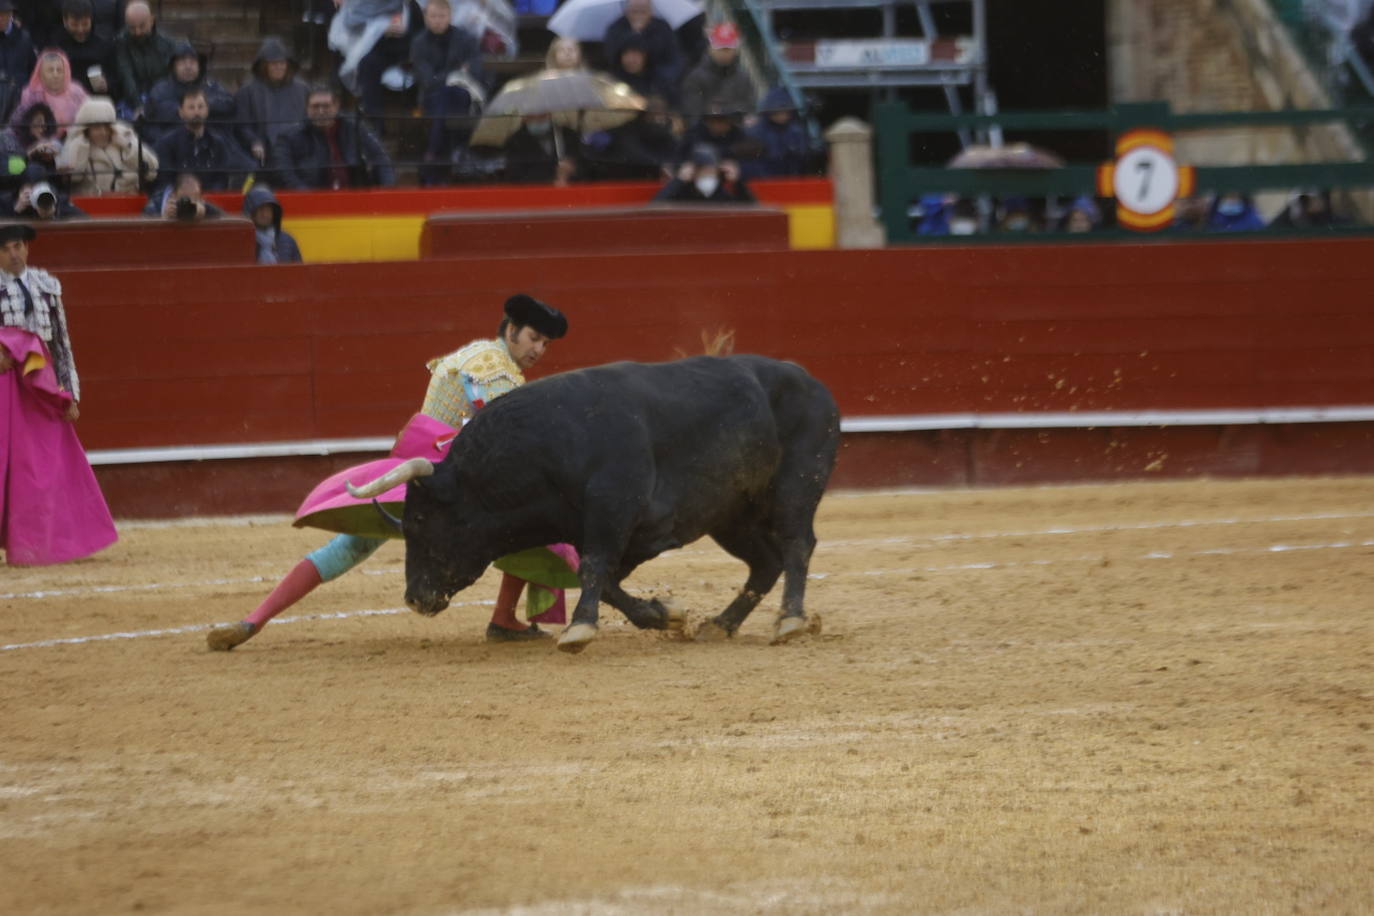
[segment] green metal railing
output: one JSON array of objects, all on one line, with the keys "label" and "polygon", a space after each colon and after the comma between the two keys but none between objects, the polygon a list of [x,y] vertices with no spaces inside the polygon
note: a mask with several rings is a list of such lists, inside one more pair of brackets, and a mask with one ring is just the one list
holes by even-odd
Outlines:
[{"label": "green metal railing", "polygon": [[[902,102],[887,102],[876,106],[875,121],[878,190],[881,214],[889,242],[914,241],[918,238],[907,213],[910,204],[924,194],[945,193],[966,197],[1019,195],[1029,197],[1096,195],[1098,163],[1071,163],[1061,168],[1040,170],[953,169],[912,164],[912,134],[1001,127],[1004,131],[1100,131],[1113,138],[1129,130],[1148,126],[1174,134],[1197,129],[1286,126],[1300,132],[1323,124],[1342,123],[1351,126],[1374,126],[1374,106],[1342,109],[1173,113],[1166,103],[1129,104],[1096,111],[1011,112],[989,115],[953,115],[914,113]],[[1292,164],[1195,167],[1196,187],[1199,192],[1246,192],[1313,187],[1336,190],[1374,186],[1374,161],[1336,162]],[[1124,229],[1093,233],[1095,240],[1107,235],[1141,237]],[[1359,232],[1371,231],[1370,227],[1356,227]],[[1251,235],[1269,230],[1252,230]]]}]

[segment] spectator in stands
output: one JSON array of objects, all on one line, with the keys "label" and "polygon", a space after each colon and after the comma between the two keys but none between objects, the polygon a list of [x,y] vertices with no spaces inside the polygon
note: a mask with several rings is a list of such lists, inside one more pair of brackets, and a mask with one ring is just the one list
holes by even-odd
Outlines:
[{"label": "spectator in stands", "polygon": [[584,177],[583,154],[580,137],[575,130],[556,124],[549,114],[523,116],[521,125],[504,144],[503,149],[506,159],[505,180],[515,183],[537,183],[565,186],[575,179]]},{"label": "spectator in stands", "polygon": [[102,37],[95,32],[93,24],[93,6],[91,0],[62,0],[62,24],[55,34],[51,44],[66,55],[69,61],[73,79],[90,95],[116,96],[117,92],[112,83],[115,77],[113,45],[110,39]]},{"label": "spectator in stands", "polygon": [[216,219],[224,216],[224,211],[216,205],[204,199],[202,184],[194,173],[187,172],[178,174],[173,181],[151,195],[143,211],[145,216],[188,222],[197,222],[207,219]]},{"label": "spectator in stands", "polygon": [[1350,221],[1338,215],[1333,208],[1330,190],[1305,189],[1293,194],[1286,206],[1269,224],[1271,228],[1324,229],[1348,225]]},{"label": "spectator in stands", "polygon": [[1029,200],[1019,195],[1012,195],[1000,200],[997,227],[998,233],[1015,234],[1023,234],[1041,232],[1043,226]]},{"label": "spectator in stands", "polygon": [[584,140],[584,151],[592,176],[598,180],[670,179],[676,162],[679,138],[674,129],[674,120],[662,97],[652,96],[646,100],[646,109],[629,122],[616,128],[592,134]]},{"label": "spectator in stands", "polygon": [[389,157],[372,131],[359,119],[340,115],[340,96],[331,87],[319,86],[311,90],[307,100],[307,119],[295,129],[281,137],[271,152],[271,162],[281,184],[294,189],[391,186],[396,183],[395,174]]},{"label": "spectator in stands", "polygon": [[237,119],[234,97],[216,81],[207,76],[207,59],[188,41],[180,41],[176,45],[167,74],[150,89],[146,104],[144,133],[146,138],[154,141],[180,124],[179,110],[182,97],[193,88],[204,92],[209,109],[208,123],[222,129],[230,129],[235,126]]},{"label": "spectator in stands", "polygon": [[0,0],[0,117],[6,121],[10,118],[36,63],[37,58],[34,47],[29,35],[15,19],[13,0]]},{"label": "spectator in stands", "polygon": [[428,140],[420,177],[423,184],[435,184],[445,180],[455,143],[464,145],[474,125],[465,120],[485,101],[487,85],[481,63],[478,37],[451,24],[451,0],[427,0],[424,11],[425,28],[413,37],[410,48],[410,60],[423,114],[430,119]]},{"label": "spectator in stands", "polygon": [[50,172],[54,170],[56,159],[63,147],[63,138],[59,135],[58,126],[51,110],[44,104],[40,102],[29,107],[24,113],[22,120],[12,128],[18,144],[23,150],[28,163],[41,165]]},{"label": "spectator in stands", "polygon": [[559,0],[514,0],[513,7],[516,14],[524,16],[540,16],[547,17],[552,15],[559,4]]},{"label": "spectator in stands", "polygon": [[[362,116],[381,133],[386,132],[382,118],[385,98],[383,78],[391,69],[408,62],[411,40],[423,27],[423,14],[413,0],[343,0],[330,31],[330,45],[345,55],[339,71],[339,79],[360,98]],[[392,83],[399,88],[405,83]]]},{"label": "spectator in stands", "polygon": [[55,0],[15,0],[14,9],[16,16],[29,35],[36,49],[43,49],[54,45],[61,21],[60,4]]},{"label": "spectator in stands", "polygon": [[246,193],[243,204],[243,214],[255,223],[258,264],[274,264],[297,263],[302,261],[301,253],[293,237],[281,229],[283,210],[276,197],[269,188],[261,184],[256,184]]},{"label": "spectator in stands", "polygon": [[1206,228],[1210,231],[1249,231],[1263,228],[1265,224],[1258,212],[1250,195],[1242,192],[1226,192],[1219,195],[1213,202],[1207,217]]},{"label": "spectator in stands", "polygon": [[917,235],[942,236],[950,234],[950,219],[954,196],[942,193],[927,193],[920,196],[915,207],[908,210],[908,217],[915,217],[915,231]]},{"label": "spectator in stands", "polygon": [[779,85],[767,93],[760,107],[760,117],[744,131],[757,145],[757,156],[743,160],[742,165],[746,178],[793,176],[811,174],[816,170],[823,156],[822,152],[812,140],[788,91]]},{"label": "spectator in stands", "polygon": [[105,97],[95,97],[87,101],[77,113],[75,125],[71,128],[56,162],[59,172],[69,176],[71,192],[75,194],[96,196],[108,193],[134,193],[157,178],[158,160],[151,146],[141,140],[130,125],[117,119],[113,103]]},{"label": "spectator in stands", "polygon": [[689,125],[697,122],[712,103],[725,111],[738,114],[752,114],[757,106],[758,92],[752,79],[742,66],[739,57],[739,32],[732,23],[722,22],[709,29],[709,47],[706,57],[687,74],[683,82],[682,95],[682,112]]},{"label": "spectator in stands", "polygon": [[152,11],[146,0],[131,0],[124,13],[124,29],[114,40],[114,54],[118,87],[121,97],[117,100],[121,115],[127,120],[134,121],[143,115],[147,96],[153,86],[167,74],[176,46],[174,41],[158,32]]},{"label": "spectator in stands", "polygon": [[677,173],[654,197],[655,201],[710,203],[755,203],[756,199],[743,178],[738,163],[732,160],[720,160],[710,145],[701,143],[692,153],[690,157],[679,166]]},{"label": "spectator in stands", "polygon": [[240,185],[246,174],[253,171],[256,164],[239,146],[236,141],[226,135],[218,128],[208,124],[209,107],[204,90],[196,88],[187,91],[182,98],[178,111],[181,125],[163,135],[154,145],[154,151],[165,175],[187,172],[195,173],[206,190],[223,190]]},{"label": "spectator in stands", "polygon": [[643,41],[638,35],[630,35],[620,47],[618,59],[613,62],[609,72],[616,78],[644,97],[658,96],[671,100],[675,104],[680,95],[679,88],[650,69]]},{"label": "spectator in stands", "polygon": [[104,41],[112,44],[115,38],[124,27],[125,17],[125,0],[91,0],[92,10],[93,30],[98,37]]},{"label": "spectator in stands", "polygon": [[51,174],[41,165],[31,164],[22,173],[17,190],[0,197],[0,214],[12,214],[16,219],[47,221],[87,216],[84,212],[72,204],[65,194],[55,188],[51,181]]},{"label": "spectator in stands", "polygon": [[267,164],[273,146],[282,135],[297,127],[306,116],[306,100],[309,93],[308,86],[297,75],[297,63],[287,50],[282,40],[274,35],[263,40],[252,67],[252,78],[240,88],[235,98],[240,140],[260,163]]},{"label": "spectator in stands", "polygon": [[72,80],[68,60],[62,52],[51,49],[42,52],[11,119],[11,127],[21,123],[29,109],[37,105],[45,105],[59,138],[65,135],[67,127],[74,122],[76,113],[88,97],[83,88]]},{"label": "spectator in stands", "polygon": [[545,68],[549,70],[570,71],[585,69],[585,65],[580,44],[575,38],[560,36],[554,38],[550,44],[545,57]]},{"label": "spectator in stands", "polygon": [[1174,203],[1174,219],[1170,231],[1187,232],[1205,231],[1210,205],[1210,198],[1204,195],[1177,198]]},{"label": "spectator in stands", "polygon": [[1080,196],[1071,203],[1061,222],[1060,227],[1063,232],[1074,234],[1090,233],[1100,228],[1102,220],[1102,214],[1100,209],[1092,198],[1085,196]]},{"label": "spectator in stands", "polygon": [[679,96],[684,67],[681,50],[674,32],[665,20],[654,16],[651,0],[626,0],[623,15],[609,25],[604,36],[604,49],[610,72],[619,79],[634,85],[623,68],[622,51],[633,36],[644,56],[643,78],[636,74],[634,79],[641,79],[654,88],[649,94],[662,94],[673,107],[679,103]]},{"label": "spectator in stands", "polygon": [[738,115],[725,111],[717,102],[708,106],[700,121],[686,130],[680,145],[680,159],[686,159],[696,147],[704,144],[713,147],[719,160],[731,159],[738,161],[750,158],[757,151],[755,141],[751,140],[742,128]]}]

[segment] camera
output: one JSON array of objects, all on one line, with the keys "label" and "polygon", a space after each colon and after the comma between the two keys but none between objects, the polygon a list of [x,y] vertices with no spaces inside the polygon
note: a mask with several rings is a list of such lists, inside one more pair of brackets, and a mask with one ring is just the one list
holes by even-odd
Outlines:
[{"label": "camera", "polygon": [[31,200],[35,209],[52,209],[56,208],[58,200],[56,192],[52,185],[47,182],[36,182],[31,189]]},{"label": "camera", "polygon": [[177,198],[175,210],[175,216],[177,220],[191,221],[196,220],[198,213],[197,202],[188,197],[183,197]]}]

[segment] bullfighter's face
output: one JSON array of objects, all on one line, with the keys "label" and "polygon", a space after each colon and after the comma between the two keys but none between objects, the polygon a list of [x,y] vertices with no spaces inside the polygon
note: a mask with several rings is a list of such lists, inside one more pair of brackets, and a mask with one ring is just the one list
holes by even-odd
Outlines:
[{"label": "bullfighter's face", "polygon": [[403,525],[406,544],[406,603],[413,610],[427,616],[438,614],[447,607],[453,594],[473,584],[484,572],[488,562],[480,554],[481,536],[471,525],[465,523],[465,515],[450,477],[436,476],[413,480],[408,484]]},{"label": "bullfighter's face", "polygon": [[528,326],[516,328],[512,325],[506,331],[507,348],[512,358],[522,370],[528,370],[541,360],[547,349],[550,339]]}]

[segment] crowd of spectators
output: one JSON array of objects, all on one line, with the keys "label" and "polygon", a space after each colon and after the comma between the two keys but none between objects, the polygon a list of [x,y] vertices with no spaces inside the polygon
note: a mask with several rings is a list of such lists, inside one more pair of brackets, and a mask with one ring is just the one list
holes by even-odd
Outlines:
[{"label": "crowd of spectators", "polygon": [[[627,0],[598,43],[551,36],[545,69],[569,80],[606,77],[626,83],[643,98],[642,109],[599,120],[593,112],[517,110],[518,124],[496,143],[473,141],[483,111],[513,72],[487,63],[512,56],[515,36],[477,0],[322,0],[318,18],[328,21],[330,58],[319,82],[306,83],[293,48],[277,36],[266,36],[243,79],[223,85],[211,76],[206,47],[163,32],[151,0],[0,0],[0,151],[9,161],[0,204],[17,217],[50,218],[77,212],[66,196],[142,192],[151,216],[200,220],[217,216],[202,194],[259,184],[292,190],[390,186],[399,178],[387,146],[424,150],[412,164],[422,185],[489,179],[559,185],[580,181],[643,178],[662,180],[664,199],[751,201],[747,181],[761,177],[814,173],[824,157],[804,125],[795,100],[779,87],[764,93],[740,62],[740,35],[729,21],[707,26],[702,15],[676,30],[655,13],[651,0]],[[519,0],[517,12],[546,15],[556,10],[560,0]],[[57,205],[35,212],[33,187],[54,188]]]},{"label": "crowd of spectators", "polygon": [[[1065,199],[1028,197],[1011,195],[997,199],[970,199],[951,194],[925,193],[908,211],[916,235],[928,237],[989,235],[1006,236],[1053,234],[1086,234],[1116,228],[1114,200],[1087,196]],[[1173,220],[1168,228],[1178,232],[1212,233],[1253,231],[1268,228],[1316,230],[1339,228],[1353,224],[1333,204],[1329,189],[1304,189],[1292,193],[1279,211],[1266,219],[1251,194],[1239,192],[1196,195],[1175,200]]]}]

